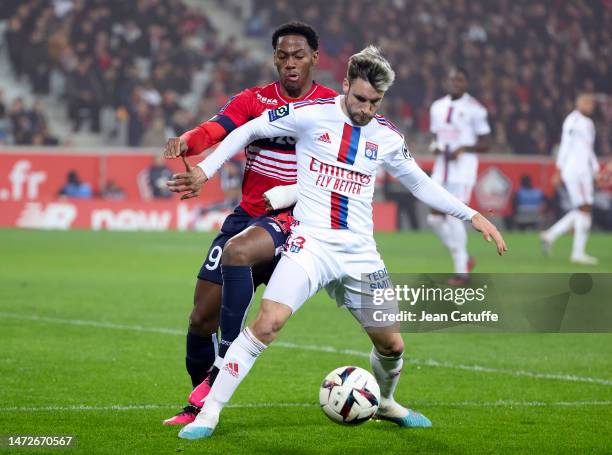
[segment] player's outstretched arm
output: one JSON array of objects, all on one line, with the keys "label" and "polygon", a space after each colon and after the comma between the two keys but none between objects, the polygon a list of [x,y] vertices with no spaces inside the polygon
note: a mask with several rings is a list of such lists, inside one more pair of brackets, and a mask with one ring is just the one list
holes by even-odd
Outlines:
[{"label": "player's outstretched arm", "polygon": [[503,254],[507,249],[505,242],[496,227],[483,216],[462,202],[441,186],[434,182],[416,163],[406,151],[397,154],[384,164],[387,170],[405,186],[418,199],[430,207],[438,211],[458,218],[465,221],[470,220],[474,228],[482,233],[486,241],[494,240],[499,254]]},{"label": "player's outstretched arm", "polygon": [[472,226],[478,231],[482,233],[484,239],[488,242],[494,241],[496,245],[497,251],[500,256],[504,254],[507,250],[506,244],[501,234],[497,228],[488,220],[484,216],[479,213],[477,213],[472,217],[471,222]]},{"label": "player's outstretched arm", "polygon": [[266,111],[260,116],[233,130],[207,158],[195,167],[191,167],[183,158],[186,169],[185,173],[175,175],[172,180],[168,182],[169,189],[174,192],[187,192],[180,199],[186,199],[198,196],[202,185],[216,173],[223,165],[229,159],[256,139],[271,137],[286,136],[296,137],[297,131],[293,110],[288,104],[280,107],[273,111]]},{"label": "player's outstretched arm", "polygon": [[253,119],[233,130],[205,160],[198,164],[202,169],[206,175],[210,178],[222,167],[224,163],[237,153],[242,150],[249,144],[258,139],[285,136],[297,137],[297,126],[292,105],[285,105],[271,111],[266,111],[260,116]]},{"label": "player's outstretched arm", "polygon": [[177,158],[180,156],[189,156],[196,155],[213,146],[222,140],[227,134],[226,130],[218,123],[214,121],[207,121],[184,133],[179,137],[173,137],[168,139],[163,155],[164,158],[169,159]]},{"label": "player's outstretched arm", "polygon": [[178,193],[186,193],[181,196],[181,200],[183,200],[199,196],[202,186],[208,179],[203,170],[197,166],[193,167],[187,161],[184,156],[180,155],[185,166],[185,172],[183,173],[174,174],[167,184],[170,191]]}]

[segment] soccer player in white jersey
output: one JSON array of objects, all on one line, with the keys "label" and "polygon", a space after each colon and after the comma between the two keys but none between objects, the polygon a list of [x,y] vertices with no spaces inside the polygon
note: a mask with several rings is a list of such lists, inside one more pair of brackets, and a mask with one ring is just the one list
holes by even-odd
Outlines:
[{"label": "soccer player in white jersey", "polygon": [[[430,109],[430,130],[436,136],[431,148],[436,156],[432,178],[463,202],[468,204],[477,178],[478,159],[476,153],[486,152],[490,144],[490,127],[487,120],[487,111],[476,99],[466,92],[468,84],[468,75],[465,69],[454,67],[449,72],[447,84],[449,93],[433,103]],[[453,260],[455,276],[448,283],[455,285],[461,285],[467,283],[468,275],[475,264],[474,258],[469,256],[467,249],[467,234],[463,220],[445,215],[434,209],[428,217],[428,221],[433,230],[450,252]]]},{"label": "soccer player in white jersey", "polygon": [[595,101],[592,94],[585,93],[578,96],[576,103],[576,109],[567,116],[563,124],[561,141],[556,162],[557,170],[567,190],[573,208],[551,227],[540,235],[544,254],[548,255],[555,240],[573,228],[574,234],[571,261],[580,264],[592,265],[597,264],[598,259],[586,254],[585,248],[591,226],[592,210],[594,191],[594,181],[599,170],[599,164],[594,151],[595,133],[594,123],[590,117],[595,107]]},{"label": "soccer player in white jersey", "polygon": [[265,291],[257,319],[242,332],[227,352],[220,372],[196,420],[182,429],[178,436],[189,439],[197,439],[210,436],[217,425],[220,413],[257,358],[275,338],[292,313],[323,287],[363,325],[373,344],[370,360],[373,372],[381,388],[381,402],[377,416],[405,427],[429,427],[432,423],[425,416],[402,406],[393,399],[403,362],[404,343],[396,327],[386,331],[364,315],[374,308],[371,290],[389,279],[373,238],[372,203],[377,166],[382,164],[420,199],[441,212],[467,220],[489,241],[494,239],[499,255],[506,251],[504,240],[491,223],[431,180],[418,166],[408,152],[402,135],[383,117],[376,114],[385,93],[394,80],[394,72],[376,48],[369,47],[350,58],[346,79],[343,83],[344,96],[289,104],[267,112],[232,132],[214,153],[207,158],[194,173],[198,182],[211,177],[231,155],[256,138],[287,136],[296,138],[298,200],[294,210],[296,220],[282,256]]}]

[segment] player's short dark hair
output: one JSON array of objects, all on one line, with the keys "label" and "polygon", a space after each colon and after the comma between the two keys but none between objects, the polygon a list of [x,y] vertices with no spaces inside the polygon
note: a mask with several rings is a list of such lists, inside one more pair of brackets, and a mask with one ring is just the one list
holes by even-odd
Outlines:
[{"label": "player's short dark hair", "polygon": [[279,26],[274,32],[272,36],[272,45],[275,51],[276,49],[279,38],[288,35],[297,35],[302,36],[307,40],[309,47],[313,50],[318,50],[319,42],[319,36],[315,29],[309,25],[305,23],[297,21],[292,21]]},{"label": "player's short dark hair", "polygon": [[453,65],[450,70],[454,70],[459,73],[463,74],[466,79],[469,80],[470,78],[470,77],[469,73],[465,67],[458,65]]}]

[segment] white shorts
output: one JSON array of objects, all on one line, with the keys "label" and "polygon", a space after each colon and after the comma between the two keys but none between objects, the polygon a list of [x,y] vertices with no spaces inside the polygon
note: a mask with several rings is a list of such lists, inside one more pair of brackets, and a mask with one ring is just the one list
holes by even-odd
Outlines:
[{"label": "white shorts", "polygon": [[592,205],[594,198],[594,186],[592,177],[587,176],[563,180],[569,196],[572,207],[577,208],[583,205]]},{"label": "white shorts", "polygon": [[377,251],[374,239],[370,236],[359,235],[346,230],[316,229],[306,229],[298,225],[293,228],[279,262],[263,294],[263,298],[287,305],[294,312],[298,310],[304,302],[324,287],[339,306],[346,306],[364,327],[381,327],[391,325],[387,323],[378,323],[370,317],[373,311],[390,312],[397,312],[397,303],[388,301],[378,304],[374,302],[374,289],[384,289],[392,287],[391,281],[382,259]]}]

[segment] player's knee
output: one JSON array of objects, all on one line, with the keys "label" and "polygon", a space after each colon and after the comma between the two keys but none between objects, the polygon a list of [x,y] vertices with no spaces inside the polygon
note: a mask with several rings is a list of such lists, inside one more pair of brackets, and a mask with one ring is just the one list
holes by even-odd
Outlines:
[{"label": "player's knee", "polygon": [[277,320],[270,318],[259,318],[252,324],[251,330],[256,338],[260,341],[267,345],[275,340],[282,326]]},{"label": "player's knee", "polygon": [[266,344],[270,344],[277,336],[284,324],[285,319],[272,308],[266,308],[262,307],[256,319],[252,325],[251,330],[257,339]]},{"label": "player's knee", "polygon": [[377,351],[384,356],[389,357],[398,357],[402,355],[404,351],[404,343],[401,337],[393,337],[378,343],[376,347]]},{"label": "player's knee", "polygon": [[206,315],[192,311],[192,312],[189,318],[189,331],[197,334],[201,336],[205,336],[210,335],[217,332],[218,326],[218,318],[212,318]]},{"label": "player's knee", "polygon": [[239,239],[230,239],[224,246],[222,257],[222,265],[239,266],[253,266],[252,261],[248,246],[248,242],[245,242]]}]

